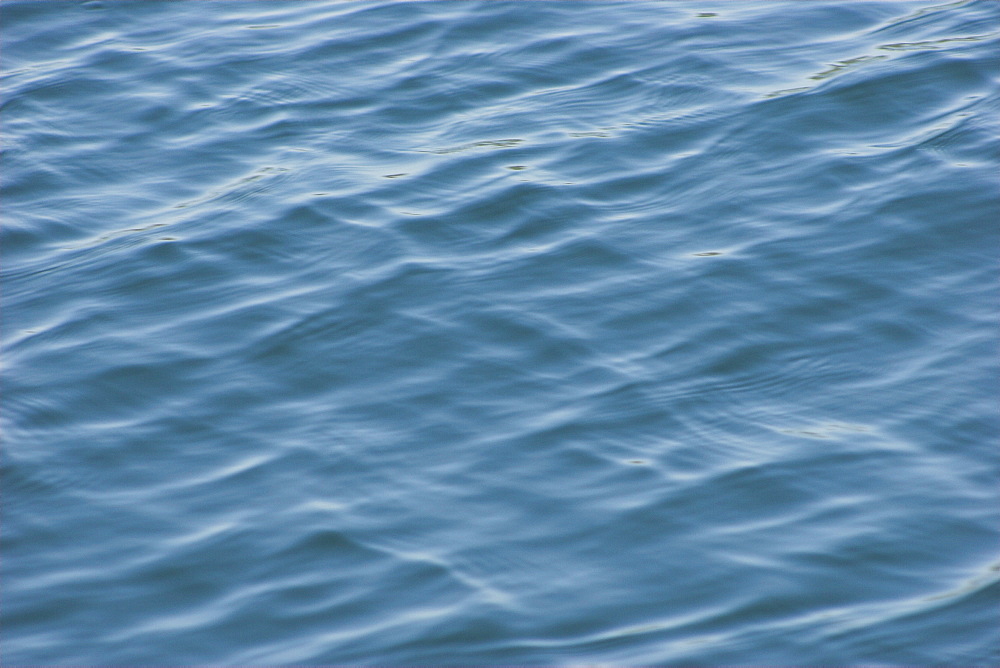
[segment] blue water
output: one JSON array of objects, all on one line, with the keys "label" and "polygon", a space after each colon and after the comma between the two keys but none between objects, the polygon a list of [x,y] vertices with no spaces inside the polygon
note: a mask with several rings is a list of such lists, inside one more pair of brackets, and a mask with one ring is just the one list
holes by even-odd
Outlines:
[{"label": "blue water", "polygon": [[51,0],[0,4],[2,27],[2,492],[0,546],[0,636],[3,665],[454,665],[1000,665],[998,256],[1000,196],[1000,2],[925,2],[68,2]]}]

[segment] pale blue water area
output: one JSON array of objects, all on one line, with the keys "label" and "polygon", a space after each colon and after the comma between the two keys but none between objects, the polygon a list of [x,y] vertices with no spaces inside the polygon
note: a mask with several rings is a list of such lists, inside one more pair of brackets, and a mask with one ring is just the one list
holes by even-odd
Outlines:
[{"label": "pale blue water area", "polygon": [[992,666],[1000,664],[998,245],[1000,238],[1000,2],[593,2],[13,1],[0,2],[2,86],[2,494],[0,508],[0,645],[3,665],[609,665]]}]

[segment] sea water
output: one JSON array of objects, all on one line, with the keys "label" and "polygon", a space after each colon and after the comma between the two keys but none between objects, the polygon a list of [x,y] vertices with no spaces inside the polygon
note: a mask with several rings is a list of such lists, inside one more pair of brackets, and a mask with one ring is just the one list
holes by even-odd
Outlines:
[{"label": "sea water", "polygon": [[997,411],[1000,2],[951,2],[586,2],[52,1],[0,3],[2,26],[2,504],[0,508],[0,644],[4,665],[497,665],[995,665],[1000,664]]}]

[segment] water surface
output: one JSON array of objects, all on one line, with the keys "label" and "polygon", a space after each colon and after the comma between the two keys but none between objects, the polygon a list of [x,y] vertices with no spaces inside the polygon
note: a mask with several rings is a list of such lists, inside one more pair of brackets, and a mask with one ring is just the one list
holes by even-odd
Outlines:
[{"label": "water surface", "polygon": [[1000,553],[997,529],[997,290],[1000,4],[993,2],[120,2],[2,2],[2,328],[4,373],[0,616],[4,665],[570,664],[997,665]]}]

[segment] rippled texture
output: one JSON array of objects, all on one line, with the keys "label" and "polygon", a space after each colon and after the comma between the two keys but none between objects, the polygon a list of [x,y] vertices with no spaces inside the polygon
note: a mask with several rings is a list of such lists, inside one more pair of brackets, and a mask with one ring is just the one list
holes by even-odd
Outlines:
[{"label": "rippled texture", "polygon": [[143,2],[3,2],[3,282],[2,629],[4,665],[360,664],[997,665],[998,537],[997,296],[1000,3],[992,2]]}]

